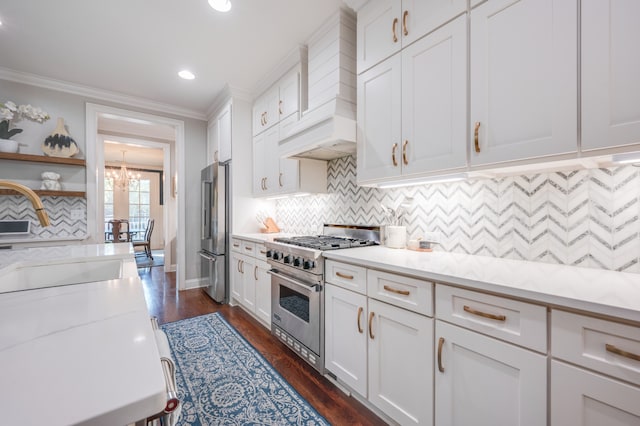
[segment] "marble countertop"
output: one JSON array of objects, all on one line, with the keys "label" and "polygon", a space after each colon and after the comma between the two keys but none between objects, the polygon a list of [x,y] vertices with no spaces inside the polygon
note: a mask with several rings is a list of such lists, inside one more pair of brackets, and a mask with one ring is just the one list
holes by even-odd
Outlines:
[{"label": "marble countertop", "polygon": [[[0,294],[0,414],[2,424],[36,424],[59,425],[80,424],[103,425],[125,425],[162,411],[166,401],[164,378],[146,303],[142,283],[137,275],[124,278],[4,293]],[[17,265],[84,261],[121,258],[132,262],[130,244],[99,244],[95,245],[16,250],[0,253],[0,273]]]},{"label": "marble countertop", "polygon": [[237,233],[232,235],[232,237],[259,243],[272,242],[274,238],[295,236],[294,234],[286,233]]},{"label": "marble countertop", "polygon": [[421,252],[377,246],[329,251],[322,253],[326,258],[418,277],[431,281],[452,284],[485,291],[495,292],[536,302],[586,311],[640,322],[640,274],[627,273],[597,269],[462,254],[442,252]]}]

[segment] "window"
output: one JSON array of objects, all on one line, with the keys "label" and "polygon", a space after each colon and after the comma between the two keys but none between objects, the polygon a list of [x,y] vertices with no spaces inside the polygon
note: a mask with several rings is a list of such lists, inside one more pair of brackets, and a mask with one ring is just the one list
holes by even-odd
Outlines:
[{"label": "window", "polygon": [[105,232],[109,231],[108,230],[108,222],[114,219],[114,179],[110,177],[105,177],[104,184],[104,212]]},{"label": "window", "polygon": [[[150,194],[151,182],[149,179],[140,179],[129,183],[129,221],[130,229],[135,230],[140,230],[145,229],[147,222],[150,217],[150,208],[151,198]],[[106,211],[106,202],[105,204],[105,213]]]}]

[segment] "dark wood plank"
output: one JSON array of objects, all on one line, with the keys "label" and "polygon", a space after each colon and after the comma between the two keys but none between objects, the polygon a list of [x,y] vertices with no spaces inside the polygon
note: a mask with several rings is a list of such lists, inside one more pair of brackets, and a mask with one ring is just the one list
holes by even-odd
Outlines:
[{"label": "dark wood plank", "polygon": [[348,396],[312,368],[270,334],[268,330],[240,307],[233,307],[216,303],[200,289],[176,291],[175,273],[164,273],[161,267],[138,269],[144,286],[148,307],[151,314],[158,317],[160,323],[170,322],[219,311],[231,325],[238,330],[297,391],[323,416],[333,425],[384,425],[387,424],[352,397]]},{"label": "dark wood plank", "polygon": [[[86,198],[86,193],[83,191],[65,191],[43,190],[33,190],[37,195],[42,196],[52,196],[75,197],[79,197]],[[0,189],[0,195],[22,195],[17,191],[9,189]]]},{"label": "dark wood plank", "polygon": [[16,153],[6,153],[2,152],[0,155],[0,159],[22,161],[59,164],[81,166],[87,165],[85,159],[76,158],[58,157],[53,157],[41,155],[24,154]]}]

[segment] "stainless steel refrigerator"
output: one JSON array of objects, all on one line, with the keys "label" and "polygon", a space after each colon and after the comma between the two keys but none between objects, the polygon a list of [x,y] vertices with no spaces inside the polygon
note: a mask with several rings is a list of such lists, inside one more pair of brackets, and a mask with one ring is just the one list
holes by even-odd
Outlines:
[{"label": "stainless steel refrigerator", "polygon": [[229,282],[227,262],[227,256],[229,244],[229,165],[216,162],[208,166],[201,171],[201,248],[200,252],[202,277],[207,280],[206,292],[216,301],[220,303],[227,303],[229,295]]}]

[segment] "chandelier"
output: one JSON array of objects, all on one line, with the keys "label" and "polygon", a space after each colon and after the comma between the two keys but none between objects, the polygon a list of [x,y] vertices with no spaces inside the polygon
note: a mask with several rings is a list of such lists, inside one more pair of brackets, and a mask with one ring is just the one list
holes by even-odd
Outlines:
[{"label": "chandelier", "polygon": [[125,159],[125,155],[126,151],[124,149],[122,152],[122,161],[120,169],[111,168],[105,170],[105,177],[113,178],[115,187],[119,188],[123,191],[131,187],[137,187],[139,180],[141,177],[141,173],[134,173],[128,170],[126,164]]}]

